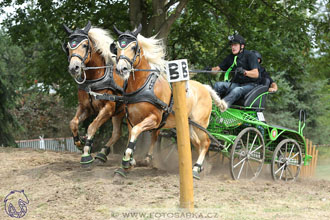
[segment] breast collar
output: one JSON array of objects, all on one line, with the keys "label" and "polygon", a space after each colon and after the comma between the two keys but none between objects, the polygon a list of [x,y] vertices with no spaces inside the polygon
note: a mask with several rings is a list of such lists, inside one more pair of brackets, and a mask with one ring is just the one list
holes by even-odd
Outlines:
[{"label": "breast collar", "polygon": [[166,123],[166,121],[169,115],[172,111],[173,103],[173,95],[171,92],[171,96],[169,105],[168,105],[157,97],[154,93],[154,86],[159,76],[159,74],[155,72],[152,72],[148,77],[143,86],[142,86],[138,89],[135,91],[130,93],[126,93],[125,91],[127,88],[127,81],[125,81],[124,86],[124,93],[123,94],[126,112],[126,116],[127,120],[131,126],[132,127],[134,127],[129,118],[129,114],[127,104],[130,104],[142,102],[147,102],[152,104],[158,108],[164,111],[162,117],[162,119],[158,127],[153,130],[157,130],[163,127]]},{"label": "breast collar", "polygon": [[124,90],[123,97],[124,95],[125,104],[130,104],[142,102],[148,102],[154,105],[160,109],[165,111],[169,111],[169,106],[164,102],[157,97],[154,93],[154,86],[159,76],[159,74],[154,72],[149,75],[144,84],[140,88],[135,91],[130,93],[126,93],[127,85],[127,81],[125,81],[124,86]]},{"label": "breast collar", "polygon": [[115,82],[113,76],[113,66],[109,67],[107,67],[104,74],[101,78],[92,80],[86,80],[85,83],[81,84],[78,85],[78,89],[86,91],[86,92],[93,91],[101,90],[105,89],[109,89],[118,94],[123,94],[123,88],[119,87]]}]

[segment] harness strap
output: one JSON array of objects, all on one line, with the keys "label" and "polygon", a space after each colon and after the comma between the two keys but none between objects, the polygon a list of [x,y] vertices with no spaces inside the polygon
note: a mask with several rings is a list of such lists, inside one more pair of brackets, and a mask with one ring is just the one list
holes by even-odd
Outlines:
[{"label": "harness strap", "polygon": [[229,75],[234,66],[238,65],[237,64],[237,56],[234,57],[234,62],[233,63],[227,70],[224,77],[224,81],[228,82],[229,80]]},{"label": "harness strap", "polygon": [[189,118],[188,120],[189,124],[190,124],[198,128],[203,131],[215,142],[217,146],[221,147],[222,149],[226,149],[225,148],[211,133],[206,129],[194,121],[193,121]]},{"label": "harness strap", "polygon": [[162,118],[162,120],[158,128],[156,128],[156,130],[161,129],[166,123],[166,121],[168,117],[170,114],[171,113],[173,112],[172,108],[173,108],[174,101],[173,100],[173,93],[171,93],[171,96],[169,105],[167,111],[164,111]]}]

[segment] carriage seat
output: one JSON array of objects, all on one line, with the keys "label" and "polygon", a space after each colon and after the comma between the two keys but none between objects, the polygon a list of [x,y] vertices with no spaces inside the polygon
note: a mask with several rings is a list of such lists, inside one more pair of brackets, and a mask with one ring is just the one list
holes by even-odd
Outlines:
[{"label": "carriage seat", "polygon": [[252,89],[251,91],[247,93],[244,97],[233,103],[232,108],[237,108],[242,109],[242,107],[245,108],[249,108],[261,110],[265,109],[267,93],[261,96],[260,95],[266,92],[268,92],[270,81],[269,79],[265,78],[263,78],[261,84]]}]

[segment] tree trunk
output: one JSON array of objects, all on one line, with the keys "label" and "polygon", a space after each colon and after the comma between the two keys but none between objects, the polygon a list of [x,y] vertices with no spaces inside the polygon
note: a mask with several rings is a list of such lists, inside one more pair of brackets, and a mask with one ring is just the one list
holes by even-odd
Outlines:
[{"label": "tree trunk", "polygon": [[[141,34],[147,37],[157,34],[157,38],[163,38],[166,42],[166,39],[170,31],[170,29],[175,20],[180,16],[184,8],[186,7],[188,0],[153,0],[150,5],[149,1],[143,0],[129,0],[130,23],[133,29],[141,23],[143,27]],[[148,14],[148,8],[152,8],[152,14]],[[172,6],[177,3],[179,4],[174,8]],[[170,16],[167,15],[170,14]]]}]

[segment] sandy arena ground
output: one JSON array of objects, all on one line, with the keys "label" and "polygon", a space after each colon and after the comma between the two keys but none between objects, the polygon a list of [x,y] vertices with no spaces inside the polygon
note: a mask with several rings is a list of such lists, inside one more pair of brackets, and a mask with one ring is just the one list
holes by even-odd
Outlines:
[{"label": "sandy arena ground", "polygon": [[[39,151],[28,149],[0,148],[0,205],[0,220],[16,219],[6,215],[4,199],[12,190],[23,190],[29,200],[27,207],[27,213],[20,219],[53,220],[63,219],[68,220],[143,219],[300,219],[330,219],[330,181],[319,179],[299,179],[295,182],[283,183],[275,182],[269,178],[266,165],[262,176],[255,181],[233,181],[230,176],[228,167],[225,163],[221,168],[221,163],[212,164],[212,160],[206,164],[206,169],[200,181],[194,180],[194,193],[195,215],[183,215],[179,209],[179,176],[177,171],[167,171],[157,165],[155,157],[154,168],[142,167],[136,167],[129,175],[122,185],[113,184],[114,171],[120,164],[122,155],[110,155],[108,161],[105,166],[95,166],[89,170],[81,168],[79,163],[80,159],[80,154],[45,151]],[[128,212],[136,213],[140,216],[127,216]],[[18,209],[17,203],[12,204]]]}]

